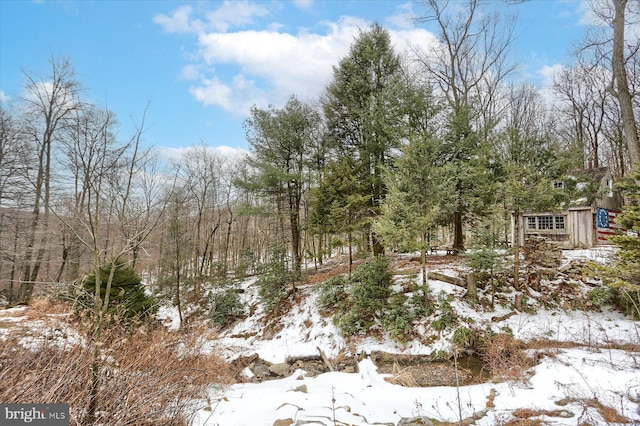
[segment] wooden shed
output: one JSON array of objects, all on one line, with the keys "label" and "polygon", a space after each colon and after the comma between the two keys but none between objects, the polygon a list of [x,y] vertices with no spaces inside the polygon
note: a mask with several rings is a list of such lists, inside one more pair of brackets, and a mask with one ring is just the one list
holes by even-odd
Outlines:
[{"label": "wooden shed", "polygon": [[549,212],[535,212],[520,214],[520,229],[515,231],[515,219],[513,215],[511,219],[512,241],[514,240],[515,232],[520,232],[520,241],[525,241],[528,236],[533,235],[543,236],[557,242],[564,249],[590,248],[600,244],[608,244],[607,237],[623,231],[615,222],[617,215],[621,213],[622,199],[613,189],[613,178],[608,168],[595,169],[591,174],[598,188],[598,196],[592,203],[586,203],[576,200],[571,206],[557,213]]}]

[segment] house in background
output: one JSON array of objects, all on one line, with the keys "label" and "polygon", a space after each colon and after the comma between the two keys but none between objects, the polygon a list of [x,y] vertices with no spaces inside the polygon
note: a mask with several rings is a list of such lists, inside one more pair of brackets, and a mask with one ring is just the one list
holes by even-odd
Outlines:
[{"label": "house in background", "polygon": [[[576,185],[578,189],[585,188],[591,184],[596,190],[596,197],[592,200],[584,198],[570,202],[568,207],[559,213],[545,212],[535,212],[520,214],[520,230],[515,230],[515,219],[512,214],[511,223],[511,241],[515,240],[515,232],[520,232],[520,241],[524,242],[528,236],[535,235],[546,237],[556,242],[565,249],[589,248],[599,245],[609,244],[607,237],[623,231],[615,222],[622,209],[622,197],[613,188],[614,180],[609,168],[599,168],[597,169],[589,169],[586,174],[586,179]],[[564,182],[554,182],[554,189],[564,189]]]}]

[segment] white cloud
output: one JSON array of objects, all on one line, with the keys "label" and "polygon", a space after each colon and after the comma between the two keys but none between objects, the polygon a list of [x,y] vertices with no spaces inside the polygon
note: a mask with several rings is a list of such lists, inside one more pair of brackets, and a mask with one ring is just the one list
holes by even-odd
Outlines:
[{"label": "white cloud", "polygon": [[313,6],[314,0],[293,0],[293,2],[297,8],[304,10],[310,10]]},{"label": "white cloud", "polygon": [[553,105],[557,103],[557,96],[556,92],[553,88],[554,78],[559,75],[565,67],[563,64],[554,64],[552,65],[544,65],[535,73],[541,77],[541,82],[539,85],[540,92],[547,105]]},{"label": "white cloud", "polygon": [[10,98],[4,91],[0,90],[0,103],[2,103],[9,102]]},{"label": "white cloud", "polygon": [[190,81],[199,79],[204,77],[201,71],[199,66],[195,64],[186,64],[182,69],[180,74],[180,78],[186,80]]},{"label": "white cloud", "polygon": [[564,65],[560,64],[555,64],[551,65],[545,65],[538,70],[537,73],[538,74],[546,81],[553,79],[554,76],[561,72],[564,67]]},{"label": "white cloud", "polygon": [[254,17],[263,17],[268,15],[268,9],[260,4],[252,3],[248,1],[233,1],[225,0],[222,6],[214,11],[208,12],[206,15],[211,28],[215,30],[226,32],[231,27],[244,27],[254,22]]},{"label": "white cloud", "polygon": [[215,76],[209,79],[205,78],[201,80],[199,85],[195,86],[191,86],[189,90],[196,100],[206,105],[216,106],[228,111],[242,115],[248,115],[251,106],[256,105],[260,107],[265,107],[270,103],[265,93],[255,85],[255,81],[249,80],[242,74],[238,74],[233,77],[231,82],[227,84],[223,83]]},{"label": "white cloud", "polygon": [[398,28],[414,28],[414,21],[416,16],[414,12],[413,13],[412,3],[405,3],[398,6],[398,12],[394,15],[390,16],[385,20],[390,24]]},{"label": "white cloud", "polygon": [[[282,104],[293,94],[305,100],[316,98],[331,79],[333,68],[346,53],[360,30],[368,27],[367,21],[343,16],[339,22],[323,23],[327,30],[324,34],[301,31],[295,34],[270,30],[233,32],[229,33],[213,32],[200,35],[199,40],[201,60],[208,66],[215,65],[218,72],[215,76],[201,79],[200,84],[191,89],[196,99],[206,104],[219,106],[227,110],[242,113],[253,103],[264,106],[270,103],[276,105]],[[434,38],[424,29],[390,31],[391,40],[398,52],[405,51],[412,45],[426,47]],[[226,78],[221,71],[224,67],[235,69],[235,76]]]},{"label": "white cloud", "polygon": [[49,103],[55,98],[57,108],[69,108],[69,109],[77,107],[79,101],[76,93],[65,88],[55,88],[53,82],[49,81],[37,81],[25,89],[22,94],[21,97],[29,102],[29,105],[25,108],[38,108],[37,106],[42,102]]},{"label": "white cloud", "polygon": [[[197,33],[197,49],[192,53],[188,64],[182,68],[181,78],[193,82],[189,90],[197,101],[245,116],[253,104],[263,108],[270,104],[281,106],[293,94],[306,101],[315,100],[330,81],[334,68],[348,52],[351,45],[361,30],[366,30],[371,23],[363,19],[343,16],[336,21],[325,21],[317,23],[313,28],[300,29],[295,32],[287,32],[283,26],[275,22],[263,22],[258,29],[231,30],[231,28],[251,25],[256,18],[265,16],[269,13],[264,6],[246,1],[225,1],[218,9],[198,14],[189,6],[180,7],[168,15],[156,15],[154,19],[166,32]],[[398,5],[399,13],[388,20],[399,30],[389,30],[392,43],[399,53],[409,50],[410,46],[419,50],[425,50],[435,42],[435,38],[426,30],[412,27],[412,12],[410,3]],[[296,7],[313,7],[312,0],[296,0]]]},{"label": "white cloud", "polygon": [[207,31],[218,31],[225,32],[234,27],[244,27],[254,23],[254,18],[267,16],[269,12],[267,8],[259,4],[253,3],[245,0],[241,1],[233,1],[225,0],[219,8],[204,13],[204,19],[194,18],[194,9],[190,6],[181,6],[174,10],[169,15],[161,14],[157,14],[153,17],[153,21],[161,26],[163,30],[169,33],[201,33]]},{"label": "white cloud", "polygon": [[204,23],[200,20],[192,19],[193,8],[189,6],[181,6],[173,11],[170,15],[157,14],[153,17],[153,21],[161,26],[165,32],[172,33],[186,33],[203,31],[205,27]]},{"label": "white cloud", "polygon": [[590,1],[582,0],[577,5],[574,12],[578,19],[577,20],[578,24],[584,26],[599,26],[603,24],[602,19],[595,14]]},{"label": "white cloud", "polygon": [[[236,160],[244,157],[249,154],[249,151],[243,148],[231,147],[224,145],[213,147],[206,147],[207,151],[214,153],[225,159]],[[181,147],[177,148],[173,147],[160,146],[155,148],[159,156],[165,160],[174,162],[178,161],[189,151],[194,149],[194,147]]]}]

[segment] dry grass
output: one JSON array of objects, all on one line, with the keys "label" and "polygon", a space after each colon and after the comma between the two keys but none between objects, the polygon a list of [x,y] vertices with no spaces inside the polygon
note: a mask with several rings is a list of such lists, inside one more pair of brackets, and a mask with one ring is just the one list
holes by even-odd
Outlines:
[{"label": "dry grass", "polygon": [[572,403],[576,403],[582,407],[583,413],[586,413],[588,408],[595,409],[607,424],[628,424],[632,421],[619,413],[615,408],[605,405],[596,398],[566,397],[560,400],[555,403],[562,406]]},{"label": "dry grass", "polygon": [[512,415],[518,419],[528,419],[532,417],[545,416],[550,417],[569,418],[574,417],[574,413],[570,411],[566,410],[544,410],[528,408],[521,408],[513,411]]},{"label": "dry grass", "polygon": [[524,351],[524,344],[520,341],[507,334],[498,334],[487,339],[482,348],[482,358],[490,370],[494,379],[503,380],[523,380],[527,371],[533,365],[533,361]]},{"label": "dry grass", "polygon": [[216,356],[202,353],[202,341],[199,337],[202,330],[194,330],[187,335],[162,329],[128,332],[121,329],[111,329],[105,335],[103,341],[99,392],[97,398],[96,418],[85,419],[90,397],[93,345],[63,344],[51,342],[45,338],[37,348],[25,348],[22,344],[21,336],[17,331],[0,341],[0,400],[6,403],[33,401],[46,403],[63,402],[71,405],[71,425],[107,424],[112,425],[185,425],[194,411],[206,404],[209,388],[215,384],[222,389],[224,384],[233,382],[233,373],[228,364]]},{"label": "dry grass", "polygon": [[64,314],[68,313],[70,308],[68,304],[55,299],[42,297],[35,299],[29,303],[29,308],[27,311],[28,315],[34,317],[40,317],[48,315],[57,315]]},{"label": "dry grass", "polygon": [[515,418],[517,419],[512,419],[505,423],[504,424],[503,426],[544,426],[550,424],[548,423],[538,419],[521,419]]},{"label": "dry grass", "polygon": [[597,399],[590,399],[586,401],[588,406],[596,409],[602,417],[607,423],[626,424],[631,423],[631,420],[626,417],[622,415],[614,408],[607,406],[603,404]]},{"label": "dry grass", "polygon": [[420,386],[414,377],[409,367],[401,368],[397,362],[394,362],[392,369],[392,377],[385,378],[385,380],[393,384],[394,384],[406,387],[418,387]]}]

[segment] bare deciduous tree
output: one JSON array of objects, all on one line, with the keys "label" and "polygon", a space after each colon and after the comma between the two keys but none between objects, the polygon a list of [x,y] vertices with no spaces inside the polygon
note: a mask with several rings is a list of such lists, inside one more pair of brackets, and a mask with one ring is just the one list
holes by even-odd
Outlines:
[{"label": "bare deciduous tree", "polygon": [[[486,135],[494,120],[493,113],[498,89],[501,82],[516,68],[508,62],[508,53],[514,37],[514,21],[503,22],[498,15],[482,13],[479,0],[467,0],[462,8],[457,2],[454,9],[448,1],[426,0],[422,2],[427,11],[425,16],[417,20],[421,22],[434,24],[438,31],[439,43],[432,48],[430,52],[418,52],[418,58],[427,73],[446,98],[450,108],[453,122],[457,122],[458,134],[454,137],[468,146],[464,149],[453,147],[455,161],[463,163],[476,155],[468,151],[474,150],[471,132]],[[464,251],[463,225],[469,213],[467,208],[469,195],[465,193],[470,186],[459,179],[455,185],[457,204],[453,212],[454,234],[454,249]]]},{"label": "bare deciduous tree", "polygon": [[50,60],[51,74],[46,78],[26,73],[25,95],[22,99],[24,112],[27,117],[25,131],[37,156],[33,175],[28,175],[33,188],[33,200],[30,225],[24,254],[20,289],[18,295],[18,301],[30,301],[35,282],[38,278],[42,261],[46,253],[49,234],[47,230],[50,216],[49,207],[51,196],[52,152],[66,122],[79,107],[80,84],[76,81],[73,67],[67,59],[57,60],[53,58]]},{"label": "bare deciduous tree", "polygon": [[640,146],[637,125],[634,113],[632,97],[626,66],[627,58],[625,42],[625,28],[627,24],[625,17],[628,0],[613,0],[613,4],[615,13],[612,21],[613,33],[613,42],[612,63],[613,79],[610,86],[610,90],[618,100],[620,106],[625,134],[624,134],[632,163],[640,162]]},{"label": "bare deciduous tree", "polygon": [[610,67],[610,77],[608,90],[616,99],[619,107],[626,146],[631,164],[640,161],[640,147],[639,143],[637,119],[634,112],[634,105],[638,83],[638,62],[637,53],[640,48],[640,39],[627,30],[633,23],[637,23],[637,19],[640,15],[640,2],[624,0],[591,0],[591,8],[595,15],[607,26],[609,30],[592,31],[587,37],[583,50],[593,52],[594,59],[602,66]]}]

